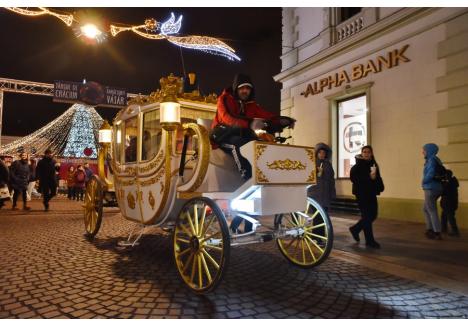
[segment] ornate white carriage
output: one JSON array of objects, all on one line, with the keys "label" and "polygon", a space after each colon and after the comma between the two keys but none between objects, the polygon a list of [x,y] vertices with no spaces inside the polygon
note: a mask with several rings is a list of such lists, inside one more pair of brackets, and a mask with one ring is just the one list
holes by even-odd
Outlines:
[{"label": "ornate white carriage", "polygon": [[[104,206],[118,206],[123,217],[140,227],[140,232],[133,232],[120,245],[133,247],[149,226],[161,227],[172,234],[174,260],[181,278],[188,287],[197,293],[205,293],[212,290],[219,284],[228,264],[231,246],[236,246],[275,240],[281,252],[287,260],[295,265],[307,268],[316,266],[327,258],[332,247],[333,235],[331,222],[321,207],[314,201],[306,196],[306,188],[315,183],[316,172],[314,148],[257,141],[251,142],[241,147],[241,153],[252,165],[252,178],[245,182],[241,179],[233,158],[220,149],[212,149],[209,139],[209,121],[216,112],[216,98],[203,98],[195,94],[178,94],[181,79],[170,76],[161,80],[162,91],[158,91],[147,98],[139,98],[118,114],[112,126],[104,126],[101,131],[101,148],[99,156],[99,174],[94,176],[87,186],[84,217],[86,233],[92,239],[100,229]],[[236,216],[253,223],[252,231],[241,234],[233,234],[228,227],[228,221]],[[260,224],[260,217],[274,221],[273,226],[265,227]],[[104,173],[106,162],[110,173]]]}]

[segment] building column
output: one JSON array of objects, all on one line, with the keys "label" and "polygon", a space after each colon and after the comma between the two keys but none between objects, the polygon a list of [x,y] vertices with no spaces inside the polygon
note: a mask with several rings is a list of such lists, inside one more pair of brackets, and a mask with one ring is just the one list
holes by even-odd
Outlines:
[{"label": "building column", "polygon": [[440,156],[444,163],[447,164],[459,180],[468,180],[468,137],[468,77],[468,42],[468,11],[446,23],[446,39],[438,44],[438,58],[446,60],[446,75],[438,77],[436,82],[437,92],[447,92],[448,105],[447,109],[438,112],[437,122],[439,128],[447,128],[448,134],[448,144],[440,148]]}]

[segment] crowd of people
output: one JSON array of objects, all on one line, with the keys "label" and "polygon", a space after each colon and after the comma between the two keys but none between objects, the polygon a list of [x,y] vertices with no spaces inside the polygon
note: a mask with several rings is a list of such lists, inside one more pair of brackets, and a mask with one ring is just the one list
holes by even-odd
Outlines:
[{"label": "crowd of people", "polygon": [[[21,197],[22,203],[22,209],[28,211],[31,209],[28,203],[33,197],[42,197],[45,212],[49,210],[49,203],[51,199],[57,195],[60,178],[60,164],[54,158],[51,150],[47,149],[41,159],[37,163],[36,159],[29,158],[28,153],[24,152],[20,153],[18,159],[10,163],[4,161],[0,156],[0,209],[4,206],[6,202],[12,201],[12,210],[18,210],[18,202]],[[78,165],[76,169],[72,164],[69,168],[66,181],[68,193],[68,199],[79,200],[83,201],[85,189],[87,183],[93,174],[87,162],[83,165]]]}]

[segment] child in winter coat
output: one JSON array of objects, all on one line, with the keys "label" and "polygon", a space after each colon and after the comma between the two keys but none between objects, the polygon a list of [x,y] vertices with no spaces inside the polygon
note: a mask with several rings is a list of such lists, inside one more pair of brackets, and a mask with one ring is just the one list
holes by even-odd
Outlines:
[{"label": "child in winter coat", "polygon": [[449,236],[459,236],[459,232],[456,221],[455,217],[455,213],[458,207],[458,190],[459,184],[457,178],[453,174],[452,170],[447,170],[446,172],[448,180],[444,185],[443,189],[444,188],[441,199],[442,214],[441,216],[442,232],[447,232],[447,224],[450,223],[451,228],[451,232],[448,233]]}]

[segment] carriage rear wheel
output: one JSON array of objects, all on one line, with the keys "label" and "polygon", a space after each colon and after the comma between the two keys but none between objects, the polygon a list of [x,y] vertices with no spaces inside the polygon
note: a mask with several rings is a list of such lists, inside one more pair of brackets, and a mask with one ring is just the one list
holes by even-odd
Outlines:
[{"label": "carriage rear wheel", "polygon": [[190,200],[183,206],[176,220],[176,224],[173,234],[173,248],[175,263],[181,278],[190,289],[199,294],[207,293],[215,289],[220,282],[226,270],[228,264],[230,251],[230,240],[228,227],[224,214],[217,204],[211,199],[203,197],[198,197]]},{"label": "carriage rear wheel", "polygon": [[84,220],[86,235],[92,238],[97,234],[100,228],[102,219],[103,211],[103,187],[102,183],[95,174],[88,183],[85,194],[84,203]]},{"label": "carriage rear wheel", "polygon": [[282,229],[288,236],[284,238],[277,239],[277,244],[281,252],[286,259],[293,264],[305,268],[311,268],[317,266],[327,259],[333,246],[333,230],[331,222],[328,216],[320,205],[312,199],[308,197],[306,210],[303,212],[294,212],[286,214],[280,214],[275,216],[275,226]]}]

